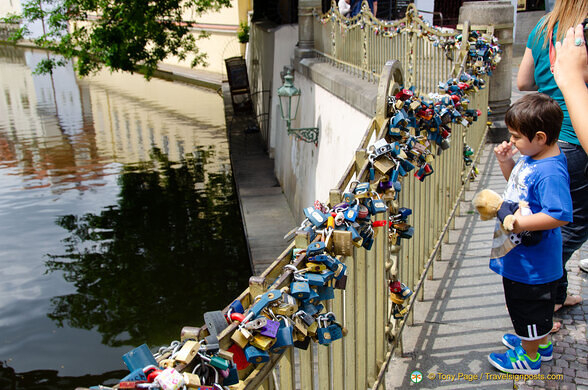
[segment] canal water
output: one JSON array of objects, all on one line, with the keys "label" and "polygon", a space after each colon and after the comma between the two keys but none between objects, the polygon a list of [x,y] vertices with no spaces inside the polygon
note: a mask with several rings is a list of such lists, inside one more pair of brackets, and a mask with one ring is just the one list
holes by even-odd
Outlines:
[{"label": "canal water", "polygon": [[128,374],[120,356],[145,342],[153,351],[179,338],[184,325],[201,326],[203,312],[222,309],[245,288],[251,273],[239,209],[231,173],[222,99],[216,92],[194,86],[156,79],[146,82],[141,75],[104,72],[79,81],[70,66],[56,70],[52,75],[34,75],[32,69],[47,53],[0,45],[0,389],[64,389],[110,383]]}]

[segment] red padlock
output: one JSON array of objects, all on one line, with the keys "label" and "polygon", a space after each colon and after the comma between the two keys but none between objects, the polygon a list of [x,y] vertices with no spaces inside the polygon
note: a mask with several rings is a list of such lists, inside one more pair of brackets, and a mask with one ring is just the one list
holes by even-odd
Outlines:
[{"label": "red padlock", "polygon": [[120,389],[137,389],[137,385],[139,384],[148,383],[147,381],[120,381],[118,387]]},{"label": "red padlock", "polygon": [[236,321],[240,323],[245,319],[245,315],[242,313],[231,313],[230,318],[232,321]]},{"label": "red padlock", "polygon": [[398,281],[390,281],[389,286],[390,292],[393,293],[400,293],[402,289],[402,286],[400,282]]},{"label": "red padlock", "polygon": [[145,367],[143,370],[147,378],[147,381],[151,383],[155,380],[155,378],[163,371],[152,365],[149,366]]},{"label": "red padlock", "polygon": [[232,346],[228,348],[228,351],[233,353],[233,361],[237,367],[237,370],[241,370],[244,369],[249,366],[250,363],[247,360],[244,353],[243,349],[236,344],[233,344]]}]

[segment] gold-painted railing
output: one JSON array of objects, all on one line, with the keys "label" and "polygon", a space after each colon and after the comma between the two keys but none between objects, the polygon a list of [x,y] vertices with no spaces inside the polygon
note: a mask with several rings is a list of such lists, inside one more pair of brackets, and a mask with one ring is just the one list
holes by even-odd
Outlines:
[{"label": "gold-painted railing", "polygon": [[440,31],[431,27],[420,19],[414,3],[408,6],[405,18],[395,21],[383,21],[375,18],[364,0],[361,12],[352,18],[343,17],[334,2],[332,7],[327,13],[320,15],[315,13],[314,31],[315,39],[315,51],[319,57],[339,68],[366,79],[377,81],[386,62],[392,58],[397,59],[404,69],[408,86],[415,86],[417,91],[430,92],[436,91],[438,82],[445,80],[456,71],[455,66],[459,53],[455,45],[450,44],[457,34],[455,30]]},{"label": "gold-painted railing", "polygon": [[[479,151],[484,140],[487,123],[488,88],[469,96],[471,109],[479,109],[483,114],[466,129],[462,125],[452,124],[451,147],[436,158],[433,164],[434,173],[421,182],[410,175],[403,179],[403,188],[396,205],[410,208],[414,211],[407,221],[415,228],[414,237],[395,247],[389,244],[387,227],[377,227],[378,232],[372,249],[354,248],[353,255],[342,259],[347,266],[348,281],[346,290],[335,290],[335,299],[326,302],[327,310],[332,311],[349,332],[345,337],[326,346],[312,343],[307,351],[289,347],[284,353],[272,355],[269,362],[251,366],[239,372],[241,383],[234,388],[290,389],[353,389],[382,388],[384,376],[391,355],[398,346],[404,324],[411,321],[413,303],[422,297],[422,284],[432,263],[438,256],[441,242],[448,229],[472,170],[464,164],[463,149],[466,144]],[[377,111],[354,156],[350,156],[350,165],[335,189],[331,191],[329,203],[336,204],[340,202],[340,194],[346,191],[353,180],[367,181],[368,168],[367,149],[375,141],[384,136],[389,118],[385,117],[387,96],[392,95],[401,86],[416,85],[420,95],[436,91],[438,81],[447,81],[461,64],[450,60],[447,55],[464,58],[454,49],[447,49],[429,44],[430,37],[414,32],[407,37],[398,34],[398,43],[389,38],[382,42],[356,38],[355,47],[360,49],[364,45],[381,45],[381,52],[376,58],[371,55],[363,58],[363,63],[374,69],[381,63],[380,71],[367,71],[349,61],[345,62],[326,56],[334,65],[347,68],[351,72],[379,80]],[[260,276],[250,278],[250,287],[237,298],[247,308],[255,297],[269,290],[288,286],[292,278],[291,270],[283,270],[286,264],[300,265],[304,257],[292,258],[293,247],[305,248],[307,243],[301,234]],[[397,279],[410,287],[415,292],[407,304],[410,313],[401,320],[391,318],[388,283],[391,278]],[[221,348],[227,349],[232,342],[229,338],[236,328],[236,324],[232,324],[219,335]],[[182,337],[205,337],[207,330],[203,329]],[[335,43],[334,51],[342,55],[351,55]],[[408,60],[406,54],[409,39],[413,48]],[[346,44],[352,47],[352,40],[348,35]],[[315,29],[315,36],[326,33]],[[406,80],[402,65],[407,66]],[[394,58],[400,58],[401,62],[390,62]],[[331,29],[328,36],[337,35]]]}]

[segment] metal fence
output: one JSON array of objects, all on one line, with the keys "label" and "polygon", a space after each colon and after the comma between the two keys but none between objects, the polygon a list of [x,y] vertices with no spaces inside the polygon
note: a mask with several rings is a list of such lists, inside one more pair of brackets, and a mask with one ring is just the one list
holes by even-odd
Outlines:
[{"label": "metal fence", "polygon": [[374,17],[364,1],[362,11],[353,18],[342,17],[335,5],[326,13],[321,15],[315,13],[314,31],[315,39],[315,51],[319,57],[339,68],[367,79],[377,81],[386,62],[390,59],[397,59],[405,70],[407,87],[415,85],[417,91],[428,92],[435,91],[439,82],[449,77],[455,71],[456,59],[459,54],[455,46],[450,44],[458,33],[454,30],[443,30],[433,28],[421,20],[413,3],[408,6],[406,15],[403,19],[395,21],[382,21]]},{"label": "metal fence", "polygon": [[[471,174],[471,167],[464,165],[463,149],[466,144],[477,150],[481,149],[487,125],[488,89],[482,89],[470,97],[470,108],[480,109],[482,114],[470,127],[452,124],[451,147],[435,159],[433,166],[435,173],[421,182],[410,176],[404,178],[402,194],[392,207],[404,206],[414,210],[409,223],[415,227],[414,237],[398,246],[390,244],[388,227],[379,227],[372,249],[354,248],[353,255],[341,259],[347,266],[348,280],[346,290],[335,290],[335,299],[325,302],[327,311],[332,311],[347,329],[347,336],[326,346],[312,343],[308,350],[290,348],[281,354],[272,354],[268,363],[250,366],[239,373],[241,380],[238,388],[287,389],[349,389],[382,388],[384,376],[390,357],[399,343],[403,326],[411,320],[414,301],[422,297],[422,284],[432,263],[438,256],[441,242],[449,228],[465,186]],[[399,86],[415,85],[421,93],[436,91],[438,82],[447,80],[459,67],[456,49],[434,44],[433,30],[421,33],[426,26],[413,13],[415,9],[410,7],[404,22],[395,22],[394,37],[367,36],[374,25],[382,28],[383,24],[364,14],[360,18],[363,23],[369,20],[371,24],[356,29],[358,23],[339,20],[338,11],[331,10],[331,21],[324,22],[325,15],[316,18],[323,27],[315,29],[316,51],[335,66],[346,69],[350,72],[379,82],[377,112],[354,156],[350,156],[350,166],[330,195],[329,204],[337,204],[353,180],[367,181],[368,167],[367,150],[370,144],[384,136],[390,118],[385,115],[388,95],[394,94]],[[308,243],[303,235],[298,235],[295,240],[260,276],[251,278],[249,287],[238,298],[247,308],[255,297],[269,290],[289,286],[293,272],[283,267],[288,264],[300,267],[305,254],[292,258],[293,247],[305,248]],[[393,319],[388,286],[389,279],[398,279],[415,291],[407,305],[409,312],[402,320]],[[232,343],[230,337],[238,325],[232,324],[219,335],[221,347],[227,349]],[[387,60],[397,57],[403,66],[392,66]],[[198,337],[208,334],[204,329]]]}]

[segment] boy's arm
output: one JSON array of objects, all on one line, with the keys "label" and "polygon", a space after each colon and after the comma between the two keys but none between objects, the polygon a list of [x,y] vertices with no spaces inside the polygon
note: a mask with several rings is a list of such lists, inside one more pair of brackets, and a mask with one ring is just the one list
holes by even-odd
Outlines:
[{"label": "boy's arm", "polygon": [[513,143],[504,141],[494,148],[494,152],[504,177],[508,180],[513,169],[515,165],[515,160],[514,162],[513,156],[517,153],[517,149],[513,147]]},{"label": "boy's arm", "polygon": [[563,226],[570,222],[559,220],[548,215],[542,212],[526,216],[520,215],[520,211],[518,209],[515,215],[515,219],[513,231],[515,233],[519,233],[523,231],[532,231],[547,230],[552,229]]}]

